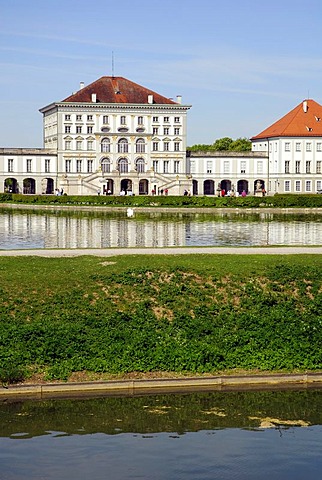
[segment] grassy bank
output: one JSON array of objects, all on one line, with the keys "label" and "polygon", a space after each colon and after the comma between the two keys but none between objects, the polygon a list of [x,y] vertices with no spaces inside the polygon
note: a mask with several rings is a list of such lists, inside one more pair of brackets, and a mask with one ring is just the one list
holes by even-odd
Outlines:
[{"label": "grassy bank", "polygon": [[73,196],[65,195],[61,196],[47,195],[31,195],[11,194],[0,194],[0,203],[26,204],[37,205],[45,205],[86,206],[91,205],[95,206],[136,207],[155,207],[174,208],[178,207],[195,208],[209,207],[218,208],[228,207],[239,208],[263,208],[267,207],[280,208],[322,208],[322,195],[315,194],[301,195],[295,195],[289,194],[260,197],[249,196],[244,198],[240,197],[195,196],[190,197],[186,196],[97,196]]},{"label": "grassy bank", "polygon": [[185,255],[181,256],[122,256],[111,259],[92,257],[64,258],[0,258],[1,283],[0,328],[0,377],[3,382],[19,381],[36,374],[48,380],[69,378],[74,371],[118,373],[165,371],[171,372],[210,373],[235,369],[271,371],[276,370],[285,371],[322,369],[322,257],[313,255],[263,256],[248,256]]}]

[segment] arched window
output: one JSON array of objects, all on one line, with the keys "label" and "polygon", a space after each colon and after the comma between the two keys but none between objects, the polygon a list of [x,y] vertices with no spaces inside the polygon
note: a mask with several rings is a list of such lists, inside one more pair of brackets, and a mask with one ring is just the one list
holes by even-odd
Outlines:
[{"label": "arched window", "polygon": [[128,153],[128,143],[127,139],[123,139],[125,138],[121,139],[120,139],[118,143],[118,153]]},{"label": "arched window", "polygon": [[110,173],[111,171],[111,162],[109,158],[103,158],[101,161],[101,167],[102,173]]},{"label": "arched window", "polygon": [[136,153],[145,153],[145,144],[144,139],[138,139],[136,142]]},{"label": "arched window", "polygon": [[118,161],[118,166],[120,174],[121,173],[128,173],[128,160],[126,158],[122,158]]},{"label": "arched window", "polygon": [[110,151],[110,140],[108,138],[104,138],[103,140],[102,138],[101,147],[101,152],[105,153],[109,153]]},{"label": "arched window", "polygon": [[138,173],[144,173],[145,171],[145,163],[143,158],[140,158],[136,160],[136,169]]}]

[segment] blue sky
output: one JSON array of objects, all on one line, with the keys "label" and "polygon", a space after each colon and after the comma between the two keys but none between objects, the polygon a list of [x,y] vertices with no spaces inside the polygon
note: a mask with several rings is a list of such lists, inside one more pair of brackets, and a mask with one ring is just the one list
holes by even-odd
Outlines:
[{"label": "blue sky", "polygon": [[183,96],[183,103],[192,105],[188,118],[188,144],[211,143],[221,137],[250,137],[257,134],[309,96],[322,104],[322,0],[163,0],[47,0],[0,0],[0,147],[42,147],[42,116],[38,110],[45,105],[62,100],[79,88],[79,81],[90,83],[102,76],[112,74],[112,52],[114,52],[114,75],[125,77],[168,97]]}]

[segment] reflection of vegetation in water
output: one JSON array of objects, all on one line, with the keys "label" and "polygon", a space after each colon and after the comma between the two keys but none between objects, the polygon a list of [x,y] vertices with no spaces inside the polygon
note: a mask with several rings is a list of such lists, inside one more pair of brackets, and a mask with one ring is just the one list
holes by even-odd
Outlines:
[{"label": "reflection of vegetation in water", "polygon": [[2,437],[12,436],[25,431],[31,437],[45,434],[51,431],[62,432],[69,434],[105,433],[110,435],[127,432],[140,433],[174,432],[181,434],[189,431],[208,430],[227,428],[237,428],[252,429],[273,427],[286,428],[322,423],[322,399],[321,390],[301,391],[221,392],[147,396],[143,397],[98,398],[82,400],[52,400],[19,402],[0,405],[0,433]]}]

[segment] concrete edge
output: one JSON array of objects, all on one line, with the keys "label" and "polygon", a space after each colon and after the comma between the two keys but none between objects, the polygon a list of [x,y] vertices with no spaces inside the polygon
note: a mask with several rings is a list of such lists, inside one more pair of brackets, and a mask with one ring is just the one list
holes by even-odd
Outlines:
[{"label": "concrete edge", "polygon": [[121,394],[126,395],[162,393],[173,393],[190,389],[199,390],[219,390],[229,387],[240,389],[255,387],[266,389],[269,387],[280,387],[281,389],[287,386],[322,386],[322,373],[305,373],[301,374],[288,374],[225,376],[201,377],[167,379],[106,381],[102,382],[66,383],[10,386],[0,388],[0,399],[11,397],[28,397],[45,398],[59,396],[72,396],[76,394],[84,396],[88,394],[102,394],[109,395]]}]

